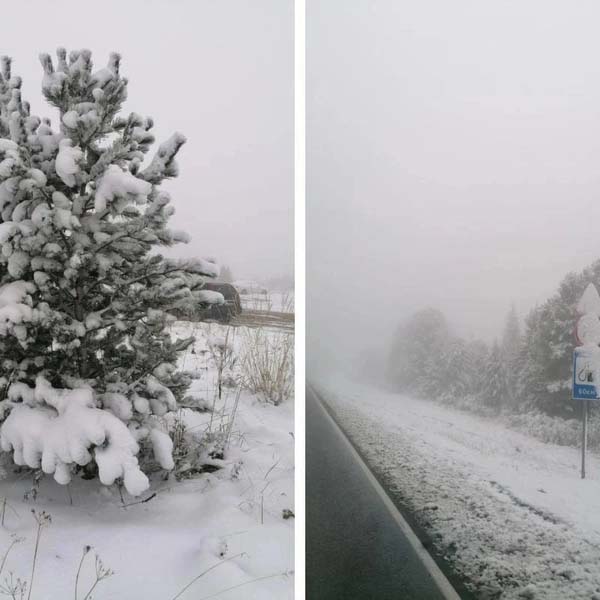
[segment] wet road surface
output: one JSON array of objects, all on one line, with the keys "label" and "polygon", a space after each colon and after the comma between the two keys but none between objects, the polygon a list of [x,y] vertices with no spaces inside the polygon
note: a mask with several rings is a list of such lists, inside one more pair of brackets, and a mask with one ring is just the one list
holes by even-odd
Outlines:
[{"label": "wet road surface", "polygon": [[347,442],[309,386],[307,385],[306,402],[306,600],[442,600],[459,596],[451,589],[443,594],[431,572],[401,527],[352,451]]}]

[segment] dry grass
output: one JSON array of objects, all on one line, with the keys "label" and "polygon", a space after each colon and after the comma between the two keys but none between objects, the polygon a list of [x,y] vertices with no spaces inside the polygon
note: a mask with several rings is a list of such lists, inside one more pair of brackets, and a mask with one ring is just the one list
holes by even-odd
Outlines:
[{"label": "dry grass", "polygon": [[244,354],[242,360],[243,379],[245,387],[264,401],[278,405],[292,396],[294,387],[294,335],[284,332],[268,332],[261,328],[244,330]]}]

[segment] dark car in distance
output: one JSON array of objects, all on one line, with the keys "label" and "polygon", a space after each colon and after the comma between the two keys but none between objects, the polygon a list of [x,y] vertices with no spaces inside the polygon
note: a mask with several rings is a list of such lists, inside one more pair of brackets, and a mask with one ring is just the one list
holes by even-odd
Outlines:
[{"label": "dark car in distance", "polygon": [[205,308],[200,308],[198,315],[199,320],[206,321],[215,321],[221,323],[228,323],[242,312],[242,307],[239,293],[233,285],[228,283],[214,282],[206,282],[203,289],[220,293],[223,295],[225,302],[219,305],[215,304]]}]

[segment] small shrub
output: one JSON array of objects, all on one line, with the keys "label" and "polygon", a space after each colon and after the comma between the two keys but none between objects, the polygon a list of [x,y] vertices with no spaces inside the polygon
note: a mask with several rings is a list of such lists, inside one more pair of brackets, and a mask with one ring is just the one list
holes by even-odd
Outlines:
[{"label": "small shrub", "polygon": [[[560,417],[552,417],[539,412],[530,412],[522,414],[509,416],[506,421],[512,427],[544,442],[565,446],[579,448],[581,444],[582,427],[580,419],[568,419]],[[588,424],[588,448],[600,451],[600,416],[591,413]]]},{"label": "small shrub", "polygon": [[245,387],[264,401],[277,405],[291,397],[293,393],[294,381],[293,373],[294,361],[294,338],[292,334],[268,332],[261,328],[247,329],[244,334],[244,341],[243,374]]}]

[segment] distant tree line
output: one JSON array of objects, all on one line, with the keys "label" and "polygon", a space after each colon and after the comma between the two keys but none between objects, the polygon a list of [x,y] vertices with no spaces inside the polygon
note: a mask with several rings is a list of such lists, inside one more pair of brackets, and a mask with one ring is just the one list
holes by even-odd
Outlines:
[{"label": "distant tree line", "polygon": [[394,340],[387,371],[388,380],[396,389],[419,396],[463,402],[486,409],[510,412],[539,411],[549,415],[567,417],[574,416],[578,406],[571,398],[572,354],[576,342],[574,332],[577,316],[575,308],[588,283],[600,283],[600,260],[580,273],[570,273],[562,281],[556,293],[545,302],[532,309],[525,319],[523,331],[514,305],[509,311],[501,338],[491,344],[478,340],[466,340],[453,333],[444,316],[439,310],[429,308],[418,311],[399,328]]}]

